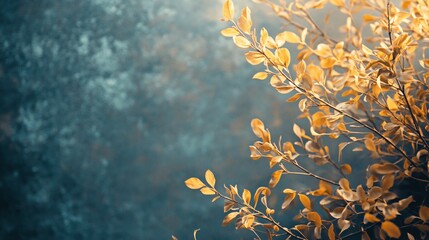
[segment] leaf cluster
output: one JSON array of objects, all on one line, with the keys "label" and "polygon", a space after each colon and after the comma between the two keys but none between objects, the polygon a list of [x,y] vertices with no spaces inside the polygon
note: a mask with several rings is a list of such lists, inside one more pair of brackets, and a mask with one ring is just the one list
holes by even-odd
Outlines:
[{"label": "leaf cluster", "polygon": [[[266,159],[269,166],[273,171],[268,185],[260,187],[253,193],[246,189],[239,191],[237,186],[224,186],[225,194],[215,189],[215,177],[209,169],[205,174],[206,184],[197,178],[190,178],[185,183],[190,189],[198,189],[205,195],[214,195],[213,201],[223,198],[225,215],[223,226],[235,221],[235,228],[251,230],[259,240],[264,232],[268,239],[283,236],[295,239],[344,239],[359,236],[363,239],[377,239],[395,238],[422,239],[428,237],[429,227],[429,209],[425,200],[415,196],[399,197],[397,193],[402,183],[423,184],[421,191],[427,195],[429,184],[429,122],[427,105],[429,101],[429,58],[425,55],[429,46],[429,2],[421,0],[402,0],[400,6],[381,0],[358,1],[330,0],[294,1],[290,2],[262,0],[255,1],[270,7],[276,15],[284,20],[288,30],[272,35],[265,28],[257,29],[252,26],[251,9],[244,7],[236,20],[233,0],[226,0],[223,5],[223,20],[232,25],[220,32],[223,36],[232,38],[233,43],[239,48],[246,49],[245,58],[251,65],[263,65],[265,69],[252,77],[258,80],[269,80],[270,85],[281,94],[288,94],[287,102],[298,104],[301,113],[299,117],[308,121],[310,126],[308,131],[294,123],[293,132],[300,141],[273,141],[270,132],[260,119],[252,119],[251,128],[259,140],[249,147],[252,160]],[[268,206],[268,199],[284,175],[303,175],[319,181],[319,188],[310,190],[294,189],[283,186],[284,199],[280,209]],[[366,170],[366,181],[352,187],[349,181],[353,175],[353,164],[343,163],[342,152],[347,146],[354,152],[368,152],[372,159]],[[328,34],[320,24],[313,19],[311,11],[320,11],[333,6],[345,19],[338,34],[344,39],[338,40]],[[292,226],[283,226],[276,218],[276,212],[286,211],[293,201],[299,201],[302,207],[294,219],[299,223]],[[303,160],[309,160],[318,166],[329,166],[339,177],[317,175],[303,166]],[[288,47],[296,47],[298,52],[295,65]],[[334,142],[338,147],[332,151],[323,141]],[[325,15],[325,26],[329,21],[329,15]],[[363,34],[369,31],[369,37]]]}]

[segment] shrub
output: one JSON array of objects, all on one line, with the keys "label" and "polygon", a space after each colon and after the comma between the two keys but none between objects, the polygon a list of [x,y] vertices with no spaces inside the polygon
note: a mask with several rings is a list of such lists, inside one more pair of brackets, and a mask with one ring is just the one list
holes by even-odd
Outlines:
[{"label": "shrub", "polygon": [[[306,130],[294,123],[293,131],[299,141],[273,141],[270,132],[260,119],[251,120],[251,127],[258,140],[249,148],[252,160],[265,159],[273,170],[268,186],[259,187],[254,193],[246,189],[239,191],[237,186],[225,186],[224,193],[215,188],[215,175],[208,169],[205,174],[206,183],[194,177],[184,181],[187,187],[200,190],[202,194],[214,196],[213,201],[221,199],[225,200],[223,226],[235,221],[235,228],[251,230],[259,240],[265,233],[268,240],[277,237],[300,239],[344,239],[360,237],[361,239],[386,238],[422,239],[428,237],[429,225],[429,209],[427,201],[429,184],[428,160],[429,156],[429,125],[427,104],[429,100],[429,59],[425,55],[429,46],[429,3],[422,0],[403,0],[399,7],[382,0],[334,0],[304,1],[296,0],[290,3],[281,0],[277,3],[267,0],[255,1],[272,7],[273,12],[287,23],[287,31],[271,36],[265,28],[258,30],[252,27],[251,9],[245,7],[236,21],[233,1],[226,0],[223,5],[223,20],[232,25],[220,32],[224,37],[231,37],[236,46],[246,50],[245,58],[252,65],[264,64],[265,70],[254,75],[254,79],[262,80],[269,79],[271,86],[281,94],[290,94],[286,102],[297,103],[301,112],[299,117],[308,120],[310,128]],[[270,204],[269,199],[273,189],[280,187],[279,181],[283,175],[303,175],[320,181],[317,189],[292,189],[282,185],[284,197],[280,210]],[[341,159],[342,151],[346,149],[353,152],[367,152],[371,159],[360,184],[352,187],[350,180],[359,164],[346,163]],[[312,16],[312,12],[334,7],[336,11],[335,19],[345,18],[338,34],[328,34]],[[276,213],[289,210],[292,203],[302,207],[294,219],[298,223],[292,227],[280,224]],[[316,166],[327,165],[338,173],[322,175],[302,165],[305,159],[311,159]],[[291,67],[291,55],[287,47],[297,46],[296,64]],[[337,146],[329,148],[324,141]]]}]

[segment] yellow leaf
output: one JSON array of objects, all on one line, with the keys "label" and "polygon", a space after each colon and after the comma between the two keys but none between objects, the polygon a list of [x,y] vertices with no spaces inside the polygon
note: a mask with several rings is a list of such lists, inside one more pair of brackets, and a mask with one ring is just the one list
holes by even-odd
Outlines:
[{"label": "yellow leaf", "polygon": [[384,191],[386,191],[390,189],[394,184],[395,178],[394,174],[389,174],[384,176],[383,176],[382,180],[382,184],[381,185]]},{"label": "yellow leaf", "polygon": [[211,189],[207,187],[204,187],[200,189],[200,192],[205,195],[214,195],[217,193]]},{"label": "yellow leaf", "polygon": [[402,199],[398,202],[399,205],[398,210],[401,211],[407,208],[410,203],[414,201],[413,198],[413,196],[409,196],[408,198]]},{"label": "yellow leaf", "polygon": [[254,205],[255,209],[259,200],[259,196],[261,193],[265,196],[269,196],[271,194],[271,190],[269,188],[265,187],[259,187],[256,191],[254,197]]},{"label": "yellow leaf", "polygon": [[421,206],[419,210],[419,217],[425,222],[429,220],[429,207],[423,206]]},{"label": "yellow leaf", "polygon": [[279,93],[284,94],[290,93],[293,89],[294,90],[295,87],[294,86],[290,86],[286,85],[284,86],[280,86],[276,87],[276,89]]},{"label": "yellow leaf", "polygon": [[271,168],[282,161],[283,157],[281,156],[276,156],[271,158],[270,159],[270,168]]},{"label": "yellow leaf", "polygon": [[300,37],[296,34],[292,32],[288,31],[284,31],[276,36],[276,42],[279,43],[285,42],[294,43],[300,43],[301,41]]},{"label": "yellow leaf", "polygon": [[228,21],[233,19],[234,15],[234,6],[232,0],[226,0],[223,5],[223,16],[225,21]]},{"label": "yellow leaf", "polygon": [[348,190],[352,190],[350,188],[349,182],[346,178],[342,178],[341,180],[340,178],[339,184],[341,188],[348,191]]},{"label": "yellow leaf", "polygon": [[234,36],[233,38],[233,42],[240,48],[246,49],[246,48],[250,47],[251,44],[250,44],[249,40],[242,36]]},{"label": "yellow leaf", "polygon": [[395,100],[394,100],[389,96],[387,99],[387,106],[392,112],[393,110],[393,112],[398,110],[399,109],[397,104],[396,104]]},{"label": "yellow leaf", "polygon": [[329,240],[335,240],[334,224],[331,224],[329,228],[328,233]]},{"label": "yellow leaf", "polygon": [[330,184],[326,182],[321,180],[320,182],[319,180],[319,189],[329,194],[332,194],[332,188],[331,184]]},{"label": "yellow leaf", "polygon": [[369,168],[369,172],[379,174],[384,174],[382,175],[395,173],[401,170],[400,169],[398,166],[397,166],[391,163],[385,163],[379,164],[378,163],[371,165]]},{"label": "yellow leaf", "polygon": [[316,212],[309,212],[307,215],[307,219],[314,222],[316,226],[316,227],[320,227],[322,225],[322,221],[320,215]]},{"label": "yellow leaf", "polygon": [[268,31],[263,27],[260,31],[260,43],[263,47],[264,46],[267,44],[268,38],[269,34],[268,36]]},{"label": "yellow leaf", "polygon": [[251,227],[254,221],[254,217],[255,218],[253,215],[249,214],[245,216],[242,219],[243,226],[248,229],[249,228]]},{"label": "yellow leaf", "polygon": [[330,2],[334,5],[338,7],[344,7],[344,0],[330,0]]},{"label": "yellow leaf", "polygon": [[366,22],[370,22],[374,21],[378,19],[377,17],[369,14],[365,14],[364,16],[363,14],[363,20]]},{"label": "yellow leaf", "polygon": [[269,186],[270,188],[274,188],[278,183],[279,182],[281,177],[283,173],[283,170],[278,170],[274,172],[273,173],[269,182]]},{"label": "yellow leaf", "polygon": [[268,77],[268,74],[265,72],[259,72],[257,73],[252,77],[253,79],[264,80]]},{"label": "yellow leaf", "polygon": [[204,187],[205,185],[201,180],[195,177],[192,177],[188,179],[185,182],[185,184],[188,188],[193,189],[198,189]]},{"label": "yellow leaf", "polygon": [[380,219],[379,219],[375,216],[369,213],[365,213],[364,217],[365,225],[368,222],[373,223],[380,222]]},{"label": "yellow leaf", "polygon": [[245,189],[243,191],[242,197],[243,201],[247,204],[250,204],[251,196],[251,194],[249,190]]},{"label": "yellow leaf", "polygon": [[251,30],[252,23],[250,14],[251,12],[251,10],[247,7],[242,10],[242,13],[238,20],[237,24],[238,26],[244,33],[249,34],[250,34]]},{"label": "yellow leaf", "polygon": [[284,48],[280,48],[275,51],[275,55],[277,56],[280,61],[280,62],[284,67],[288,68],[288,67],[290,63],[290,53],[288,49]]},{"label": "yellow leaf", "polygon": [[352,173],[352,167],[348,164],[345,164],[341,165],[341,172],[346,175],[348,175]]},{"label": "yellow leaf", "polygon": [[257,137],[262,138],[264,134],[263,132],[265,131],[264,128],[264,124],[260,119],[254,118],[251,122],[251,126],[254,133]]},{"label": "yellow leaf", "polygon": [[375,152],[376,150],[376,146],[373,140],[369,138],[366,138],[364,142],[365,145],[368,150]]},{"label": "yellow leaf", "polygon": [[316,55],[321,56],[319,57],[324,57],[324,58],[332,56],[332,52],[329,46],[329,45],[322,43],[321,43],[316,47],[318,48],[314,51]]},{"label": "yellow leaf", "polygon": [[222,35],[226,37],[231,37],[235,36],[239,34],[239,31],[235,28],[230,27],[230,28],[223,29],[221,32]]},{"label": "yellow leaf", "polygon": [[222,225],[225,226],[232,222],[232,220],[240,213],[238,212],[232,212],[228,214],[223,220]]},{"label": "yellow leaf", "polygon": [[209,170],[208,169],[205,173],[205,178],[209,185],[214,188],[216,180],[214,174]]},{"label": "yellow leaf", "polygon": [[327,57],[329,58],[325,58],[320,61],[320,65],[321,67],[326,69],[331,68],[335,65],[336,61],[337,60],[333,57]]},{"label": "yellow leaf", "polygon": [[293,129],[293,131],[297,137],[301,139],[302,135],[301,128],[296,124],[294,124]]},{"label": "yellow leaf", "polygon": [[253,65],[257,65],[263,62],[264,62],[265,58],[266,57],[262,54],[258,52],[252,51],[250,51],[245,54],[246,59],[249,63]]},{"label": "yellow leaf", "polygon": [[401,232],[399,228],[393,223],[389,221],[386,221],[382,223],[381,227],[384,232],[386,232],[387,235],[392,238],[399,238],[401,236]]},{"label": "yellow leaf", "polygon": [[310,200],[306,195],[302,194],[298,194],[299,196],[300,201],[303,205],[306,208],[310,210],[312,209],[311,205],[311,201]]},{"label": "yellow leaf", "polygon": [[298,100],[299,100],[300,97],[304,95],[301,93],[296,93],[296,94],[288,99],[287,98],[287,102],[294,102]]},{"label": "yellow leaf", "polygon": [[286,196],[283,202],[281,207],[282,209],[286,209],[295,198],[296,197],[296,193],[295,191],[291,192],[285,192],[285,191],[283,192],[287,195]]}]

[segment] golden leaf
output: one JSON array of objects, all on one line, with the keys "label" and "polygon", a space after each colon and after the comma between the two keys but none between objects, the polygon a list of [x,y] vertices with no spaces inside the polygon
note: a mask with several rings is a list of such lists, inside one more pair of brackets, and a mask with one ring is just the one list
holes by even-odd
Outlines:
[{"label": "golden leaf", "polygon": [[223,29],[221,32],[222,35],[226,37],[232,37],[238,35],[239,35],[239,31],[235,28],[231,27],[229,28]]},{"label": "golden leaf", "polygon": [[242,198],[245,204],[250,204],[251,196],[251,194],[249,190],[245,189],[244,189],[242,194]]},{"label": "golden leaf", "polygon": [[204,187],[205,185],[201,180],[195,177],[192,177],[188,179],[185,182],[185,184],[188,188],[193,189],[198,189]]},{"label": "golden leaf", "polygon": [[381,195],[382,197],[383,191],[381,187],[373,186],[368,192],[368,198],[373,200],[379,198]]},{"label": "golden leaf", "polygon": [[382,229],[389,237],[394,238],[399,238],[401,236],[401,232],[399,228],[393,223],[389,221],[386,221],[382,223],[381,227]]},{"label": "golden leaf", "polygon": [[322,223],[322,221],[320,215],[316,212],[309,212],[307,215],[307,219],[314,222],[316,226],[317,227],[321,227]]},{"label": "golden leaf", "polygon": [[313,52],[317,55],[324,58],[330,57],[332,56],[332,52],[329,46],[329,45],[322,43],[320,43],[317,47],[317,49]]},{"label": "golden leaf", "polygon": [[370,22],[374,21],[378,19],[377,17],[369,14],[364,14],[363,16],[363,20],[366,22]]},{"label": "golden leaf", "polygon": [[214,202],[220,198],[220,196],[217,196],[213,198],[211,202]]},{"label": "golden leaf", "polygon": [[366,224],[368,222],[373,223],[380,222],[380,219],[379,219],[375,216],[369,213],[365,213],[364,218],[364,223]]},{"label": "golden leaf", "polygon": [[208,169],[205,173],[205,178],[209,185],[214,188],[216,180],[214,174],[209,170]]},{"label": "golden leaf", "polygon": [[383,176],[382,180],[382,184],[381,185],[384,191],[386,191],[390,189],[394,184],[395,178],[394,174],[389,174],[384,176]]},{"label": "golden leaf", "polygon": [[271,168],[282,161],[283,157],[281,156],[276,156],[271,158],[270,159],[270,168]]},{"label": "golden leaf", "polygon": [[342,189],[347,190],[351,190],[350,187],[349,182],[346,178],[342,178],[341,180],[340,178],[339,184]]},{"label": "golden leaf", "polygon": [[302,194],[298,194],[299,196],[300,201],[303,205],[306,208],[310,210],[312,209],[311,205],[311,201],[310,200],[306,195]]},{"label": "golden leaf", "polygon": [[233,42],[235,43],[237,47],[245,49],[250,47],[251,44],[250,43],[245,37],[241,36],[234,36],[233,38]]},{"label": "golden leaf", "polygon": [[245,7],[242,11],[242,13],[238,20],[237,24],[238,26],[244,33],[249,34],[250,34],[252,25],[251,16],[250,17],[251,10],[247,7]]},{"label": "golden leaf", "polygon": [[254,133],[257,137],[262,138],[264,135],[264,126],[263,122],[259,119],[255,118],[256,119],[252,119],[251,124],[252,129]]},{"label": "golden leaf", "polygon": [[373,140],[369,138],[366,138],[364,142],[365,145],[367,149],[373,152],[377,151],[376,146]]},{"label": "golden leaf", "polygon": [[251,153],[250,157],[254,160],[256,160],[260,159],[261,155],[261,154],[257,149],[255,146],[249,146],[250,151]]},{"label": "golden leaf", "polygon": [[255,218],[252,214],[247,214],[249,215],[244,216],[242,219],[243,226],[246,228],[251,228]]},{"label": "golden leaf", "polygon": [[250,51],[245,54],[246,59],[249,63],[253,65],[257,65],[265,61],[265,56],[258,52]]},{"label": "golden leaf", "polygon": [[301,95],[302,96],[304,95],[301,93],[296,93],[296,94],[288,99],[287,98],[287,102],[294,102],[300,99]]},{"label": "golden leaf", "polygon": [[328,234],[329,240],[335,240],[334,224],[331,224],[328,230]]},{"label": "golden leaf", "polygon": [[257,73],[252,77],[253,79],[264,80],[268,77],[268,73],[264,72],[259,72]]},{"label": "golden leaf", "polygon": [[319,189],[320,189],[327,193],[328,194],[332,194],[332,188],[331,184],[328,183],[324,181],[320,180],[319,183]]},{"label": "golden leaf", "polygon": [[429,220],[429,207],[423,206],[421,206],[419,210],[419,217],[425,222]]},{"label": "golden leaf", "polygon": [[379,164],[378,163],[371,165],[369,168],[369,172],[379,174],[383,174],[381,175],[396,173],[400,171],[400,168],[397,166],[391,163],[385,163]]},{"label": "golden leaf", "polygon": [[341,229],[340,234],[344,231],[348,229],[349,228],[351,224],[349,220],[339,219],[338,221],[338,225],[340,228]]},{"label": "golden leaf", "polygon": [[402,199],[398,202],[399,205],[398,210],[401,211],[407,208],[410,203],[414,201],[413,198],[413,196],[409,196],[408,198]]},{"label": "golden leaf", "polygon": [[300,127],[296,124],[294,124],[293,129],[293,131],[297,137],[301,139],[302,137],[302,132]]},{"label": "golden leaf", "polygon": [[256,191],[254,197],[254,205],[255,209],[259,200],[259,196],[261,193],[265,196],[269,196],[271,194],[271,190],[269,188],[265,187],[259,187]]},{"label": "golden leaf", "polygon": [[283,202],[281,207],[282,209],[286,209],[295,198],[296,196],[296,192],[294,191],[292,192],[283,192],[287,195],[286,196]]},{"label": "golden leaf", "polygon": [[274,188],[278,183],[280,180],[283,173],[283,170],[278,170],[274,172],[273,172],[269,182],[269,186],[270,188]]},{"label": "golden leaf", "polygon": [[288,49],[284,48],[280,48],[275,51],[275,55],[277,56],[281,63],[284,67],[288,68],[288,67],[290,63],[290,53]]},{"label": "golden leaf", "polygon": [[222,223],[223,226],[225,226],[232,222],[232,220],[240,213],[238,212],[232,212],[227,215],[226,216],[223,220]]},{"label": "golden leaf", "polygon": [[228,212],[230,210],[235,206],[235,203],[233,202],[225,202],[224,207],[224,212]]},{"label": "golden leaf", "polygon": [[340,167],[342,173],[346,175],[348,175],[352,173],[352,166],[351,168],[350,164],[345,164],[341,165],[341,169]]},{"label": "golden leaf", "polygon": [[204,187],[200,189],[200,192],[205,195],[214,195],[217,193],[211,189],[207,187]]},{"label": "golden leaf", "polygon": [[267,44],[268,38],[269,34],[268,36],[268,31],[263,27],[260,31],[260,43],[263,47],[264,46]]},{"label": "golden leaf", "polygon": [[223,17],[225,21],[228,21],[233,19],[234,15],[234,6],[232,0],[226,0],[223,5]]},{"label": "golden leaf", "polygon": [[330,0],[330,2],[334,5],[338,7],[344,7],[345,3],[344,5],[344,0]]},{"label": "golden leaf", "polygon": [[295,87],[294,86],[284,85],[285,86],[280,86],[276,87],[276,89],[279,93],[284,94],[285,94],[289,93],[295,89]]},{"label": "golden leaf", "polygon": [[282,45],[285,43],[283,42],[296,43],[300,43],[301,41],[300,37],[296,34],[292,32],[288,31],[284,31],[276,36],[276,42],[279,43],[284,43],[280,45]]},{"label": "golden leaf", "polygon": [[336,61],[337,60],[333,57],[327,57],[329,58],[325,58],[320,61],[320,65],[321,67],[326,69],[331,68],[335,65]]},{"label": "golden leaf", "polygon": [[389,96],[387,99],[387,106],[390,110],[394,112],[398,110],[399,109],[397,104],[396,104],[395,100],[394,100]]}]

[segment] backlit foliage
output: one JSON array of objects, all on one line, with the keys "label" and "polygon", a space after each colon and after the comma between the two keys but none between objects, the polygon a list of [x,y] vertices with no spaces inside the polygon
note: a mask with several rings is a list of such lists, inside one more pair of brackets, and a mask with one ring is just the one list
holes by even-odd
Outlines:
[{"label": "backlit foliage", "polygon": [[[250,157],[254,160],[265,159],[273,171],[269,182],[254,192],[234,186],[224,186],[224,193],[217,188],[215,176],[210,170],[206,170],[204,182],[194,177],[184,181],[187,187],[200,190],[202,194],[213,196],[213,202],[219,199],[225,200],[223,226],[234,222],[237,229],[247,229],[253,232],[258,239],[279,237],[283,239],[345,239],[349,238],[374,239],[400,238],[407,239],[427,239],[429,228],[428,188],[429,180],[428,164],[429,154],[429,123],[427,106],[429,99],[429,2],[422,0],[404,0],[395,4],[381,0],[359,0],[279,1],[259,0],[255,1],[273,8],[273,12],[288,24],[287,30],[270,36],[266,28],[258,29],[253,27],[251,11],[247,6],[238,13],[231,0],[226,0],[223,5],[223,20],[230,25],[220,33],[226,37],[230,37],[236,46],[246,50],[245,57],[251,65],[265,65],[265,70],[254,75],[253,79],[266,80],[281,94],[289,94],[287,102],[298,104],[301,113],[299,118],[308,120],[310,128],[305,129],[294,123],[293,131],[299,141],[273,140],[270,132],[260,119],[252,119],[251,127],[258,140],[250,148]],[[365,181],[357,185],[351,185],[350,180],[355,166],[343,162],[341,153],[345,148],[354,152],[367,152],[371,159],[367,164]],[[337,19],[344,18],[337,34],[328,34],[322,24],[313,19],[311,12],[327,10],[333,8]],[[294,189],[278,183],[283,176],[292,174],[308,176],[320,182],[317,189]],[[279,211],[287,211],[292,202],[299,202],[300,212],[294,219],[298,223],[293,226],[282,225],[276,216]],[[306,159],[310,159],[317,166],[328,165],[339,174],[319,175],[300,164]],[[280,210],[268,204],[273,188],[281,188],[284,195]],[[399,197],[398,190],[405,184],[423,186],[408,196]],[[298,54],[293,57],[286,46],[298,49]],[[323,143],[329,141],[339,146],[333,149]],[[296,58],[297,64],[291,64],[291,58]],[[324,24],[330,24],[328,15]]]}]

